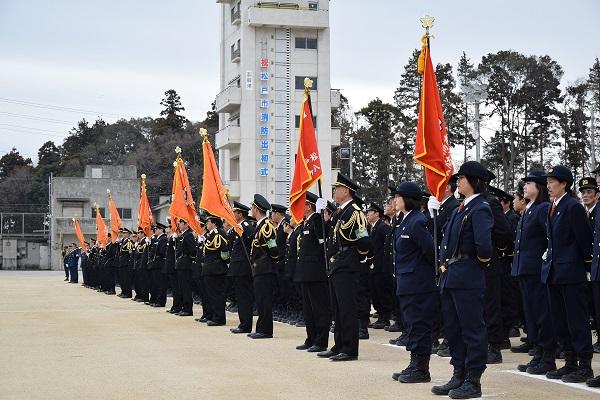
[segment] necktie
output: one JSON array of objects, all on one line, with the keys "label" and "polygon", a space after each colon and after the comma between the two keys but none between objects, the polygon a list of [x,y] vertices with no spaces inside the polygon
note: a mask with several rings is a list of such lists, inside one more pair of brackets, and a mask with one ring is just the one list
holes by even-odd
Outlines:
[{"label": "necktie", "polygon": [[460,204],[459,207],[458,212],[462,212],[464,208],[464,202]]},{"label": "necktie", "polygon": [[554,213],[557,206],[558,205],[554,202],[553,202],[551,207],[550,216],[552,217]]}]

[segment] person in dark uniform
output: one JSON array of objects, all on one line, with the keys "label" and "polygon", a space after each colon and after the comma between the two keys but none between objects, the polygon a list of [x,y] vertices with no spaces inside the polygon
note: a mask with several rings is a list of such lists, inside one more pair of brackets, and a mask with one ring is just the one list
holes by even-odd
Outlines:
[{"label": "person in dark uniform", "polygon": [[[403,332],[402,314],[398,300],[398,296],[395,295],[395,273],[393,249],[394,243],[393,232],[397,224],[397,222],[394,197],[391,194],[397,188],[393,188],[385,202],[384,209],[384,216],[387,220],[383,221],[389,226],[384,244],[383,267],[383,272],[392,277],[393,291],[392,315],[393,323],[391,325],[384,327],[384,330],[391,332]],[[400,338],[390,340],[390,344],[395,344]],[[405,342],[402,346],[406,346]]]},{"label": "person in dark uniform", "polygon": [[385,242],[390,230],[390,226],[384,222],[383,217],[384,211],[377,203],[371,203],[367,209],[368,230],[372,245],[373,262],[370,267],[369,274],[370,291],[373,305],[378,315],[378,320],[372,324],[372,329],[383,329],[387,326],[389,326],[394,306],[394,286],[393,275],[385,268],[384,253]]},{"label": "person in dark uniform", "polygon": [[206,291],[207,301],[210,303],[213,314],[211,320],[207,321],[207,326],[221,326],[226,324],[225,307],[226,298],[225,293],[225,280],[227,272],[227,264],[230,257],[227,236],[222,227],[222,221],[218,216],[207,214],[206,225],[207,232],[203,246],[202,275]]},{"label": "person in dark uniform", "polygon": [[192,265],[196,257],[196,240],[187,222],[179,218],[178,225],[179,230],[183,233],[177,238],[176,249],[176,258],[175,269],[177,272],[177,279],[179,294],[181,302],[181,311],[175,315],[186,317],[193,315],[192,281]]},{"label": "person in dark uniform", "polygon": [[456,175],[458,192],[466,198],[460,207],[455,210],[446,225],[440,248],[440,285],[444,332],[448,343],[454,370],[452,378],[446,384],[432,387],[432,392],[437,395],[448,395],[452,398],[473,398],[481,396],[480,378],[486,367],[487,357],[487,334],[484,316],[485,268],[489,265],[493,253],[492,234],[494,219],[485,195],[486,188],[489,177],[488,171],[479,162],[469,161],[462,165]]},{"label": "person in dark uniform", "polygon": [[77,247],[75,243],[71,243],[68,248],[68,252],[66,258],[66,265],[68,269],[70,277],[69,283],[78,283],[78,268],[80,264],[80,260],[81,260],[79,248]]},{"label": "person in dark uniform", "polygon": [[585,177],[579,180],[579,191],[581,195],[582,202],[586,212],[590,226],[594,229],[595,220],[596,214],[596,210],[595,210],[598,199],[599,188],[597,184],[595,179],[591,177]]},{"label": "person in dark uniform", "polygon": [[404,327],[408,337],[406,348],[410,353],[410,362],[407,368],[400,372],[392,374],[393,379],[403,383],[412,383],[429,382],[431,378],[429,372],[429,362],[431,351],[433,323],[438,302],[437,289],[435,280],[436,274],[434,262],[435,254],[433,237],[427,228],[427,217],[419,211],[421,199],[421,190],[414,182],[402,182],[394,192],[396,210],[403,213],[404,217],[401,222],[394,231],[394,253],[396,285],[396,294],[400,297],[399,302],[402,308]]},{"label": "person in dark uniform", "polygon": [[154,227],[154,240],[151,244],[151,250],[149,254],[149,260],[151,280],[150,306],[155,307],[165,307],[166,301],[167,278],[163,272],[163,268],[166,258],[168,242],[167,236],[165,233],[167,226],[161,223],[156,223]]},{"label": "person in dark uniform", "polygon": [[[115,295],[116,293],[115,286],[116,282],[115,277],[118,274],[116,273],[118,266],[118,258],[119,244],[118,240],[114,242],[110,241],[106,248],[104,263],[104,293],[108,295]],[[111,240],[111,233],[108,233],[109,240]]]},{"label": "person in dark uniform", "polygon": [[177,278],[177,272],[175,269],[176,260],[177,232],[173,232],[171,228],[171,221],[168,222],[167,235],[168,238],[165,258],[165,262],[163,268],[163,273],[167,276],[168,282],[168,286],[172,292],[172,305],[170,309],[165,311],[172,314],[178,314],[181,310],[181,293],[179,290]]},{"label": "person in dark uniform", "polygon": [[[599,207],[595,207],[595,212],[596,216],[594,220],[594,224],[593,229],[594,233],[593,254],[592,264],[590,270],[590,283],[592,295],[593,314],[596,331],[597,341],[593,346],[594,352],[600,352],[600,217],[597,217]],[[593,378],[589,378],[586,382],[587,385],[591,387],[600,387],[600,375]],[[600,164],[598,167],[591,172],[596,174],[596,185],[600,184]]]},{"label": "person in dark uniform", "polygon": [[511,274],[518,279],[521,292],[527,335],[528,345],[534,349],[534,357],[526,364],[522,364],[517,367],[520,371],[536,375],[542,375],[556,369],[555,360],[556,342],[550,314],[547,288],[541,281],[542,257],[548,246],[546,230],[546,221],[550,205],[546,182],[543,171],[531,171],[522,181],[526,183],[523,189],[523,196],[528,202],[518,225],[517,229]]},{"label": "person in dark uniform", "polygon": [[541,276],[542,281],[548,288],[550,311],[557,338],[564,351],[565,365],[557,370],[547,372],[546,377],[572,383],[583,382],[594,376],[591,367],[593,352],[586,292],[587,274],[592,258],[592,250],[593,235],[584,208],[570,193],[573,177],[572,172],[564,166],[558,165],[545,175],[550,196],[553,199],[547,219],[548,247],[542,267]]},{"label": "person in dark uniform", "polygon": [[121,233],[122,235],[122,239],[119,247],[118,260],[119,279],[121,287],[121,292],[117,297],[126,298],[132,298],[132,266],[133,242],[130,237],[131,232],[128,228],[123,228]]},{"label": "person in dark uniform", "polygon": [[284,231],[284,223],[287,211],[287,207],[279,204],[271,204],[271,219],[276,230],[276,239],[279,256],[276,266],[276,283],[274,293],[273,315],[275,321],[287,322],[291,316],[292,312],[290,305],[291,286],[284,280],[285,260],[286,243],[287,235]]},{"label": "person in dark uniform", "polygon": [[[311,192],[306,192],[306,199],[304,213],[304,219],[290,235],[290,248],[296,247],[296,251],[291,252],[293,258],[297,253],[294,281],[300,283],[302,296],[303,314],[307,336],[303,344],[295,348],[312,352],[321,352],[327,350],[331,317],[329,291],[326,272],[324,222],[320,212],[326,207],[326,203]],[[319,209],[316,208],[319,201]]]},{"label": "person in dark uniform", "polygon": [[258,315],[255,332],[248,334],[248,337],[254,339],[273,338],[273,292],[276,275],[276,267],[279,256],[279,252],[276,240],[276,230],[273,224],[267,217],[266,213],[271,207],[270,203],[260,194],[255,194],[251,207],[252,216],[257,220],[257,224],[251,245],[250,253],[250,257],[253,275],[254,294]]},{"label": "person in dark uniform", "polygon": [[334,186],[334,201],[340,205],[331,222],[332,227],[327,240],[328,274],[330,287],[331,303],[335,323],[334,336],[335,344],[330,350],[318,353],[318,357],[327,358],[333,361],[349,361],[358,359],[359,323],[357,301],[358,283],[361,266],[368,265],[371,247],[370,240],[368,236],[366,217],[356,202],[356,193],[359,189],[359,185],[339,172]]},{"label": "person in dark uniform", "polygon": [[247,220],[250,208],[234,200],[233,210],[236,221],[242,228],[242,233],[241,238],[233,228],[229,231],[229,239],[231,251],[231,256],[228,276],[232,277],[238,308],[239,325],[229,331],[235,334],[248,333],[252,332],[253,320],[253,309],[254,299],[252,277],[252,272],[250,264],[249,252],[254,234],[254,227]]},{"label": "person in dark uniform", "polygon": [[135,290],[136,292],[135,301],[149,304],[149,283],[148,270],[149,248],[152,239],[146,237],[144,231],[140,228],[138,231],[138,240],[137,247],[135,252],[140,255],[136,264],[135,277],[136,275],[136,285]]}]

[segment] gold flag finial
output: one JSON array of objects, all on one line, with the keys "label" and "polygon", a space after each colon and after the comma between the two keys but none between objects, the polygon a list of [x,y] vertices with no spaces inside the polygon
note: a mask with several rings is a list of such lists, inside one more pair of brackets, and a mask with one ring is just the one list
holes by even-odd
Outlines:
[{"label": "gold flag finial", "polygon": [[434,17],[427,14],[420,18],[420,20],[422,27],[428,31],[433,25],[435,21],[435,17]]},{"label": "gold flag finial", "polygon": [[207,142],[208,140],[208,133],[206,129],[204,128],[200,128],[199,131],[199,133],[203,140],[203,142]]},{"label": "gold flag finial", "polygon": [[141,174],[141,179],[144,180],[146,179],[146,174]]},{"label": "gold flag finial", "polygon": [[111,193],[110,189],[107,189],[106,192],[107,192],[107,196],[110,198],[111,197]]},{"label": "gold flag finial", "polygon": [[175,151],[178,156],[180,155],[182,151],[181,147],[177,146],[175,149]]}]

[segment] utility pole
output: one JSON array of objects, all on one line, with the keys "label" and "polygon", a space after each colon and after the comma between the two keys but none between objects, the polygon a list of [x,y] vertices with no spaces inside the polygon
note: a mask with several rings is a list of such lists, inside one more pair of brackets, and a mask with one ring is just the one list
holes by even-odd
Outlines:
[{"label": "utility pole", "polygon": [[480,122],[480,103],[487,99],[487,89],[488,85],[484,84],[474,83],[465,86],[464,91],[464,96],[466,104],[473,103],[475,110],[474,115],[474,119],[475,131],[474,136],[476,143],[476,161],[480,163],[481,157],[481,145]]}]

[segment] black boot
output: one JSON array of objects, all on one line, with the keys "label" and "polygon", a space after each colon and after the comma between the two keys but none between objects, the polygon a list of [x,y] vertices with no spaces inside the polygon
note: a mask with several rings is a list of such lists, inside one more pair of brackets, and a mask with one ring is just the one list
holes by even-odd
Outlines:
[{"label": "black boot", "polygon": [[565,375],[560,379],[564,382],[569,383],[581,383],[585,382],[589,379],[593,378],[593,371],[591,367],[592,353],[586,354],[579,358],[579,362],[578,369],[571,373]]},{"label": "black boot", "polygon": [[393,373],[392,378],[392,379],[397,381],[399,377],[400,376],[405,374],[416,367],[417,359],[416,354],[415,354],[411,352],[410,355],[410,361],[407,367],[403,370],[401,372]]},{"label": "black boot", "polygon": [[586,385],[590,387],[600,387],[600,375],[594,378],[591,378],[586,381]]},{"label": "black boot", "polygon": [[[533,375],[545,375],[556,370],[555,355],[555,351],[551,350],[549,351],[542,351],[542,355],[540,360],[534,365],[527,366],[526,372]],[[535,359],[535,353],[534,356]]]},{"label": "black boot", "polygon": [[521,372],[526,372],[527,368],[532,367],[538,364],[542,358],[542,350],[540,347],[536,346],[534,349],[534,355],[532,359],[526,364],[519,364],[516,368]]},{"label": "black boot", "polygon": [[564,376],[571,373],[577,371],[578,367],[575,355],[572,351],[565,351],[564,353],[565,365],[557,370],[548,372],[545,376],[549,379],[560,379]]},{"label": "black boot", "polygon": [[467,374],[466,378],[462,385],[458,388],[450,390],[448,396],[453,399],[463,399],[478,398],[482,396],[481,389],[480,379],[483,371],[473,370],[469,370]]},{"label": "black boot", "polygon": [[401,374],[398,378],[398,381],[402,383],[423,383],[431,381],[431,377],[429,372],[429,368],[430,354],[425,354],[423,355],[417,355],[415,368],[408,370],[405,374]]},{"label": "black boot", "polygon": [[391,315],[382,313],[380,317],[376,322],[372,324],[372,328],[375,329],[383,329],[387,326],[390,326],[390,316]]},{"label": "black boot", "polygon": [[446,384],[438,386],[433,386],[431,390],[433,394],[438,395],[448,395],[451,390],[458,388],[463,384],[465,376],[465,371],[464,367],[454,366],[453,374],[450,380]]},{"label": "black boot", "polygon": [[437,355],[440,357],[450,357],[450,353],[448,343],[446,339],[443,339],[442,343],[440,344],[438,348]]},{"label": "black boot", "polygon": [[487,364],[497,364],[502,363],[503,360],[499,345],[494,344],[490,344],[488,348],[488,351]]}]

